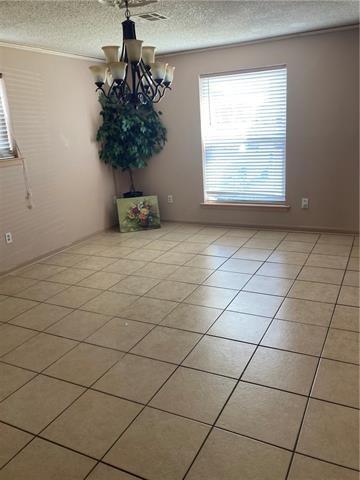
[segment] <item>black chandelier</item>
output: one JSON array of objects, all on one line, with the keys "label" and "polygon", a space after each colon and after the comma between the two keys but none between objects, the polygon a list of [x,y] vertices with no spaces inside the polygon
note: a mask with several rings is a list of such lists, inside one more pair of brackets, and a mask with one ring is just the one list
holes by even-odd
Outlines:
[{"label": "black chandelier", "polygon": [[117,103],[138,105],[150,103],[158,103],[164,95],[166,90],[171,90],[175,67],[162,62],[155,61],[155,46],[142,46],[143,40],[136,40],[135,23],[130,19],[129,0],[114,0],[100,2],[120,6],[125,5],[125,14],[126,20],[122,22],[123,40],[121,51],[119,46],[106,46],[102,47],[106,60],[106,64],[93,65],[89,67],[94,76],[96,91],[100,91],[108,98]]}]

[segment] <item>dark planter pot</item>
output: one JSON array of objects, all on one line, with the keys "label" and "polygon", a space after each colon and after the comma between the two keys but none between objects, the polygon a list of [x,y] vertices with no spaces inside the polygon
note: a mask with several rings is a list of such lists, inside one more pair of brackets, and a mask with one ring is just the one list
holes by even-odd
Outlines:
[{"label": "dark planter pot", "polygon": [[139,191],[130,192],[132,191],[123,193],[123,198],[142,197],[143,196],[143,192]]}]

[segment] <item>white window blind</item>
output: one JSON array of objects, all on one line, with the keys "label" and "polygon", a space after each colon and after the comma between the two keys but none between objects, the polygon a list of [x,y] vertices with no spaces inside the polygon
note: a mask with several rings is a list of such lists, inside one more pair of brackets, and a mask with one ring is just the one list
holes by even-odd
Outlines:
[{"label": "white window blind", "polygon": [[200,82],[202,137],[203,147],[205,201],[222,202],[276,203],[285,201],[286,122],[287,69],[283,66],[250,71],[201,77]]},{"label": "white window blind", "polygon": [[11,140],[10,129],[7,108],[6,100],[5,95],[5,91],[2,74],[0,72],[0,160],[8,160],[16,157],[16,153]]}]

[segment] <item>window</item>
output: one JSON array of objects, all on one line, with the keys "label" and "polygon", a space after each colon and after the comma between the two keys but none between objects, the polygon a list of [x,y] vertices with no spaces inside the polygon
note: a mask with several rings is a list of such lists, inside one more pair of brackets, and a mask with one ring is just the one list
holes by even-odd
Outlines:
[{"label": "window", "polygon": [[13,144],[10,132],[10,125],[7,106],[5,90],[4,86],[4,82],[2,74],[0,72],[0,161],[5,160],[9,160],[17,157],[16,150]]},{"label": "window", "polygon": [[285,66],[226,74],[202,76],[200,80],[201,114],[204,172],[205,202],[242,203],[280,203],[285,201],[286,121],[286,105],[287,71]]}]

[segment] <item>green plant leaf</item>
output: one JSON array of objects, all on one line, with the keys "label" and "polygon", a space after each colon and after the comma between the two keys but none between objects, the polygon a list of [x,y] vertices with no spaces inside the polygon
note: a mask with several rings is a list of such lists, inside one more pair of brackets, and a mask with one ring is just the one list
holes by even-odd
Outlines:
[{"label": "green plant leaf", "polygon": [[100,145],[99,156],[104,163],[109,164],[114,168],[121,168],[123,171],[134,168],[144,168],[151,157],[162,150],[167,140],[167,132],[160,119],[159,114],[151,103],[136,107],[130,104],[126,105],[119,105],[115,99],[105,97],[105,95],[101,94],[99,100],[102,107],[100,114],[103,120],[102,124],[98,130],[96,138]]}]

